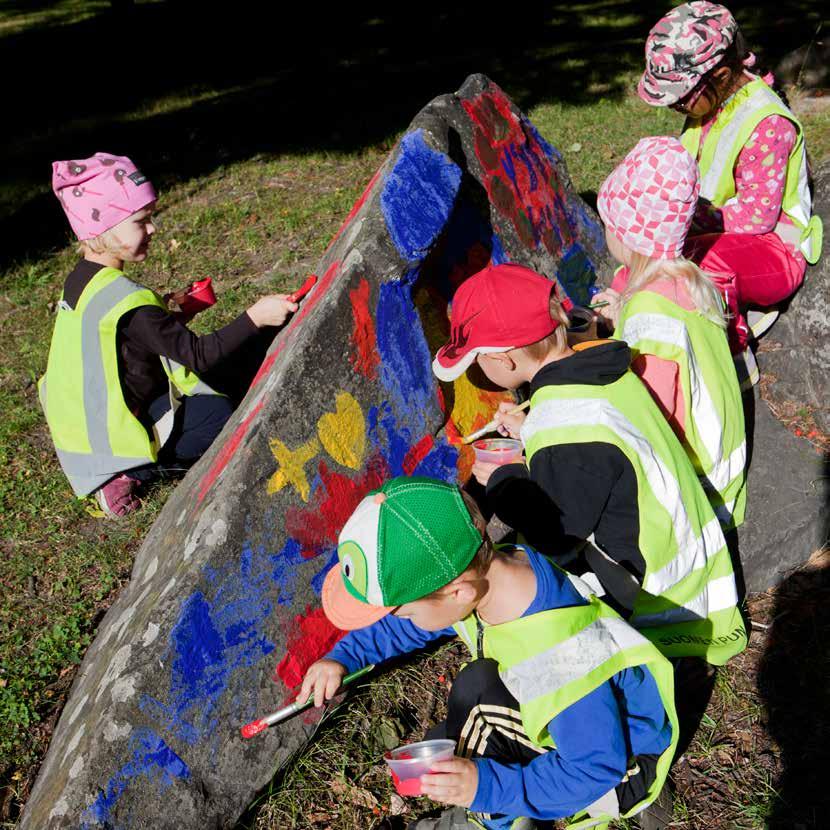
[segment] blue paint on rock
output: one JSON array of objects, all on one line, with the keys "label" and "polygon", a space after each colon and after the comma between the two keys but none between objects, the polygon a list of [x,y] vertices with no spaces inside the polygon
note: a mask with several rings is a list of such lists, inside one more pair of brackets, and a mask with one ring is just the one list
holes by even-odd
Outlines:
[{"label": "blue paint on rock", "polygon": [[265,632],[273,609],[272,597],[277,590],[277,573],[283,573],[281,556],[271,556],[262,548],[255,550],[246,545],[236,566],[230,564],[213,574],[213,597],[197,590],[184,602],[170,637],[170,644],[164,662],[170,665],[170,690],[167,704],[146,695],[141,702],[142,710],[161,717],[164,727],[186,742],[194,744],[206,738],[217,739],[220,704],[237,670],[255,665],[274,650],[274,645]]},{"label": "blue paint on rock", "polygon": [[127,750],[131,757],[110,779],[81,817],[81,829],[86,830],[102,826],[115,829],[111,814],[117,803],[132,782],[142,778],[155,785],[160,796],[176,779],[189,779],[190,771],[186,763],[153,731],[142,727],[132,733]]},{"label": "blue paint on rock", "polygon": [[419,129],[404,136],[400,143],[400,153],[391,172],[387,176],[381,196],[381,206],[389,234],[402,258],[407,261],[422,259],[444,227],[449,216],[461,181],[462,171],[447,156],[429,147],[424,138],[423,131]]}]

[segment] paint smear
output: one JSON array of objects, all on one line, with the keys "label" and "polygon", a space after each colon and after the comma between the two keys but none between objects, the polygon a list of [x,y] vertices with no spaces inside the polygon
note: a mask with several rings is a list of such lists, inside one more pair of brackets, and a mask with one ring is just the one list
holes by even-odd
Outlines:
[{"label": "paint smear", "polygon": [[344,636],[346,632],[335,628],[325,615],[322,608],[311,609],[308,605],[304,614],[296,616],[289,627],[286,654],[276,668],[275,679],[279,678],[288,689],[293,689],[300,685],[309,666],[330,651],[333,646]]},{"label": "paint smear", "polygon": [[336,548],[338,536],[343,526],[360,501],[369,491],[379,488],[389,474],[388,468],[383,458],[376,454],[369,460],[361,474],[355,479],[330,469],[323,460],[319,461],[320,488],[316,491],[311,503],[306,507],[291,506],[285,512],[285,529],[287,534],[296,540],[305,555],[316,556]]},{"label": "paint smear", "polygon": [[377,370],[380,360],[377,350],[375,324],[369,308],[370,287],[366,279],[362,278],[357,287],[349,292],[349,296],[352,308],[354,325],[351,337],[352,352],[350,356],[350,361],[355,370],[362,375],[373,380],[377,378]]},{"label": "paint smear", "polygon": [[366,426],[360,404],[350,393],[343,391],[337,393],[335,400],[336,412],[324,414],[318,421],[317,428],[320,441],[327,453],[341,465],[355,470],[359,468],[362,462],[366,446]]},{"label": "paint smear", "polygon": [[197,499],[197,503],[201,502],[208,491],[223,471],[235,453],[253,421],[262,409],[264,401],[259,401],[243,420],[222,447],[201,482]]},{"label": "paint smear", "polygon": [[154,732],[145,728],[138,728],[133,731],[127,751],[132,757],[110,779],[81,817],[81,829],[87,830],[99,825],[112,826],[112,812],[119,800],[135,780],[143,779],[154,785],[159,796],[177,780],[188,780],[191,774],[187,764]]},{"label": "paint smear", "polygon": [[297,449],[291,450],[279,439],[271,439],[269,443],[270,449],[279,467],[269,479],[266,486],[266,490],[269,495],[274,495],[288,485],[293,486],[299,494],[303,501],[308,501],[310,487],[305,470],[305,465],[320,453],[321,445],[315,436]]},{"label": "paint smear", "polygon": [[[191,745],[206,739],[219,740],[223,734],[220,728],[219,711],[236,672],[255,665],[276,648],[266,632],[273,619],[274,565],[272,558],[264,549],[245,546],[238,560],[228,563],[220,569],[206,567],[201,571],[207,588],[195,592],[184,601],[170,636],[168,651],[162,664],[170,667],[170,691],[166,702],[146,696],[141,700],[141,710],[162,718],[165,728]],[[258,689],[238,690],[233,705],[239,712],[256,704]]]},{"label": "paint smear", "polygon": [[445,227],[458,191],[462,172],[448,157],[430,147],[426,142],[423,131],[419,129],[405,135],[400,142],[400,154],[386,179],[381,197],[381,206],[389,234],[403,260],[411,262],[422,259],[438,236]]}]

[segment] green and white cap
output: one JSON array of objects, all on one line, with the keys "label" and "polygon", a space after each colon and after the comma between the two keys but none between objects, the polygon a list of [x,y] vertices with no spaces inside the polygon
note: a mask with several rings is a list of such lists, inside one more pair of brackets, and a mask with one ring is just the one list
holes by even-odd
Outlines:
[{"label": "green and white cap", "polygon": [[448,584],[467,568],[482,543],[482,536],[473,523],[458,487],[433,479],[421,477],[398,477],[387,482],[378,490],[371,492],[362,500],[344,526],[339,537],[338,552],[339,561],[326,576],[322,594],[324,612],[334,625],[345,630],[361,628],[371,624],[399,606],[424,597]]}]

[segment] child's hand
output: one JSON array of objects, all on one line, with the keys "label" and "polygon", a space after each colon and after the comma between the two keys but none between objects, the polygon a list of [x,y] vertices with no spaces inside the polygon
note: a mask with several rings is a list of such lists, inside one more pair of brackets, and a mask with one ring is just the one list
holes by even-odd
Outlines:
[{"label": "child's hand", "polygon": [[492,474],[500,465],[480,461],[476,461],[472,467],[472,474],[481,485],[486,486]]},{"label": "child's hand", "polygon": [[497,431],[502,435],[515,439],[520,438],[520,430],[526,418],[526,412],[523,411],[512,415],[505,414],[516,407],[516,403],[504,401],[500,404],[494,418],[498,423]]},{"label": "child's hand", "polygon": [[616,328],[619,317],[620,309],[620,293],[611,288],[608,288],[592,297],[592,304],[604,301],[608,302],[608,305],[595,309],[596,315],[606,320],[612,327]]},{"label": "child's hand", "polygon": [[304,702],[313,694],[315,707],[321,707],[326,700],[330,700],[337,692],[346,673],[346,667],[337,661],[329,659],[321,659],[311,665],[307,671],[303,681],[301,689],[297,697],[297,701]]},{"label": "child's hand", "polygon": [[478,773],[476,764],[471,760],[459,757],[455,757],[447,760],[435,762],[430,773],[421,776],[421,792],[436,801],[447,804],[468,807],[473,803],[478,787]]},{"label": "child's hand", "polygon": [[248,315],[257,327],[271,326],[276,327],[284,324],[289,314],[296,312],[298,308],[298,304],[289,300],[286,294],[275,294],[263,297],[247,310]]}]

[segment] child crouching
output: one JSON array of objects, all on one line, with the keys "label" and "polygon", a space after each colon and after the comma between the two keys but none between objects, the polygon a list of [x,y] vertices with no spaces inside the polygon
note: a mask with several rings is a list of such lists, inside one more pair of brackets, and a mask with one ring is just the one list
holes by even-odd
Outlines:
[{"label": "child crouching", "polygon": [[[462,827],[508,828],[519,817],[544,820],[573,816],[592,827],[642,810],[659,795],[678,739],[671,667],[652,644],[594,596],[578,578],[570,577],[530,547],[495,551],[483,532],[484,522],[475,505],[454,486],[426,478],[396,478],[363,499],[339,534],[338,563],[326,576],[322,605],[331,622],[349,632],[326,657],[308,668],[298,699],[313,695],[317,706],[334,695],[346,673],[423,647],[440,638],[458,634],[469,648],[473,660],[456,678],[448,701],[448,719],[438,729],[456,743],[457,758],[435,764],[433,773],[421,777],[422,792],[441,803],[468,808],[471,813]],[[427,819],[413,827],[432,827]]]}]

